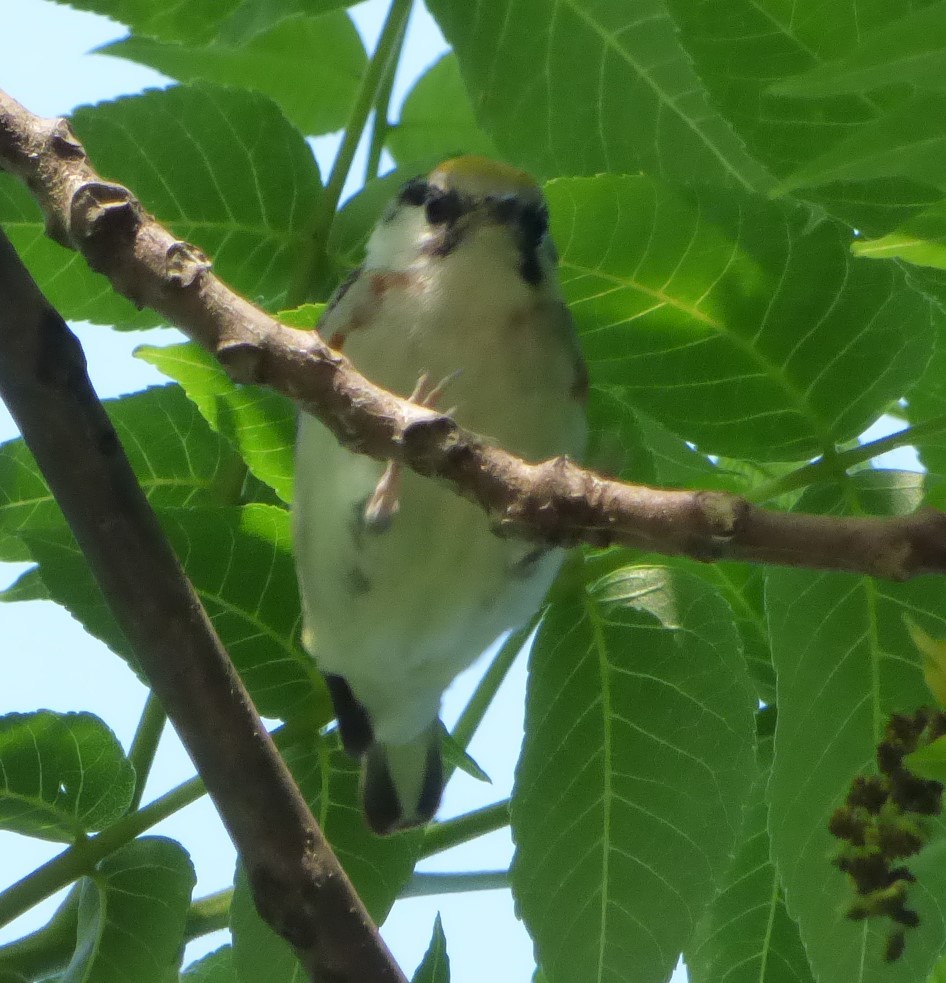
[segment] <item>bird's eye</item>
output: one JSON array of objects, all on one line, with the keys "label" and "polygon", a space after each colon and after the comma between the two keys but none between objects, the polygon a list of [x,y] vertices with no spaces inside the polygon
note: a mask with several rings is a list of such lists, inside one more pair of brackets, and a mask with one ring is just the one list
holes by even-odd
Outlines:
[{"label": "bird's eye", "polygon": [[426,217],[428,222],[433,225],[445,224],[454,222],[463,214],[463,203],[459,194],[454,190],[442,191],[430,187],[426,203]]},{"label": "bird's eye", "polygon": [[398,201],[404,204],[417,207],[423,205],[427,198],[430,191],[427,181],[420,177],[417,177],[405,184],[401,189],[398,196]]}]

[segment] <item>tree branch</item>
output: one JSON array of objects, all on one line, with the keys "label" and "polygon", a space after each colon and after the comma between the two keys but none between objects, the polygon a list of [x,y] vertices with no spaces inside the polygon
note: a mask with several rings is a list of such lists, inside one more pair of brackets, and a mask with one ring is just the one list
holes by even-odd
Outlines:
[{"label": "tree branch", "polygon": [[905,517],[835,517],[767,512],[739,497],[723,492],[663,490],[611,481],[562,459],[529,465],[457,426],[452,420],[398,398],[367,381],[313,332],[295,330],[280,324],[227,288],[211,271],[209,261],[195,247],[177,239],[152,218],[125,187],[102,179],[93,169],[66,121],[38,118],[0,92],[0,166],[26,182],[46,214],[48,233],[57,241],[82,253],[92,268],[107,275],[117,290],[136,303],[154,308],[217,357],[234,381],[264,384],[282,392],[322,420],[346,446],[379,459],[396,459],[422,474],[440,478],[486,510],[499,533],[556,544],[622,545],[709,561],[724,559],[856,572],[904,580],[919,573],[946,573],[946,514],[929,509]]},{"label": "tree branch", "polygon": [[[0,237],[0,392],[52,490],[117,621],[197,767],[246,866],[256,905],[265,920],[293,945],[309,977],[322,983],[405,982],[403,977],[299,793],[139,487],[116,434],[89,382],[82,350],[58,313],[46,302],[5,236]],[[84,848],[104,847],[104,835],[84,844]],[[148,810],[125,817],[132,823]]]}]

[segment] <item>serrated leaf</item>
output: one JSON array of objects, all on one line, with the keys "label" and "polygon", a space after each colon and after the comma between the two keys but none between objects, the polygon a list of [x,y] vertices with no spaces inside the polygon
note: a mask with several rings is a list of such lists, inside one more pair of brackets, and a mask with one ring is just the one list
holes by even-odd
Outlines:
[{"label": "serrated leaf", "polygon": [[164,347],[141,346],[136,351],[136,355],[179,383],[210,426],[228,440],[244,460],[252,473],[275,491],[285,503],[292,502],[293,461],[297,411],[289,399],[272,390],[250,385],[238,386],[232,382],[216,359],[193,342]]},{"label": "serrated leaf", "polygon": [[470,99],[462,79],[456,55],[451,52],[441,57],[417,80],[403,103],[397,123],[386,136],[386,144],[396,162],[403,166],[425,159],[441,160],[464,154],[477,154],[489,157],[498,156],[492,141],[477,125]]},{"label": "serrated leaf", "polygon": [[511,816],[516,852],[511,872],[514,897],[549,983],[666,980],[704,907],[716,893],[741,824],[743,802],[753,778],[754,708],[731,614],[716,592],[696,577],[658,567],[629,567],[610,574],[590,587],[585,597],[551,606],[540,626],[530,658],[525,743],[516,774]]},{"label": "serrated leaf", "polygon": [[689,983],[814,983],[798,930],[786,912],[781,886],[769,856],[770,848],[767,824],[768,809],[764,798],[771,756],[771,737],[760,744],[760,771],[749,796],[739,845],[725,876],[721,890],[702,918],[693,941],[685,952]]},{"label": "serrated leaf", "polygon": [[130,37],[98,48],[95,52],[146,65],[182,82],[204,81],[250,89],[268,95],[303,134],[323,134],[344,127],[367,62],[364,46],[348,14],[341,10],[318,17],[300,15],[284,18],[260,32],[231,44],[217,40],[201,46],[190,46],[143,37]]},{"label": "serrated leaf", "polygon": [[[875,748],[890,712],[908,712],[929,701],[918,658],[901,617],[906,613],[936,637],[946,634],[941,581],[929,577],[898,584],[845,574],[773,569],[767,571],[766,600],[774,663],[778,676],[778,720],[772,776],[768,789],[772,854],[785,888],[788,911],[797,922],[816,978],[827,980],[858,979],[866,983],[909,983],[926,977],[946,941],[946,871],[930,850],[909,862],[918,881],[909,888],[909,905],[920,912],[921,926],[911,929],[903,958],[893,964],[882,961],[887,926],[852,922],[844,916],[853,899],[853,884],[829,862],[837,847],[827,828],[830,814],[843,802],[855,774],[875,771]],[[800,512],[848,513],[853,505],[868,514],[901,514],[914,508],[923,491],[913,475],[865,471],[848,480],[843,491],[826,487],[810,493],[799,504]]]},{"label": "serrated leaf", "polygon": [[[373,919],[381,923],[411,874],[420,852],[421,835],[418,829],[383,838],[370,833],[361,812],[359,786],[359,764],[341,751],[334,734],[308,745],[295,745],[285,752],[284,757],[321,828]],[[299,983],[306,978],[291,948],[262,921],[256,912],[244,869],[239,866],[230,911],[230,926],[233,937],[235,965],[242,980],[265,980],[270,983]]]},{"label": "serrated leaf", "polygon": [[334,10],[353,6],[352,0],[240,0],[237,7],[222,25],[218,33],[218,38],[231,42],[242,41],[268,29],[282,20],[299,14],[312,15],[324,14]]},{"label": "serrated leaf", "polygon": [[282,306],[291,272],[320,196],[319,172],[310,148],[271,100],[257,93],[200,84],[149,92],[77,110],[71,120],[97,170],[131,187],[147,209],[179,236],[198,245],[213,261],[215,272],[242,295],[273,310]]},{"label": "serrated leaf", "polygon": [[[300,718],[319,724],[331,718],[327,696],[310,659],[299,646],[300,609],[291,549],[288,512],[271,506],[250,505],[239,508],[193,509],[163,509],[159,514],[162,526],[255,703],[262,715],[279,719]],[[132,653],[90,575],[84,559],[70,535],[64,530],[47,530],[23,536],[40,565],[42,578],[51,598],[66,607],[92,635],[101,639],[135,668]]]},{"label": "serrated leaf", "polygon": [[159,5],[152,0],[68,0],[69,5],[75,8],[99,14],[126,25],[135,33],[163,38],[170,41],[198,41],[211,35],[222,21],[239,5],[240,0],[207,0],[197,5],[187,0],[163,0]]},{"label": "serrated leaf", "polygon": [[412,978],[412,983],[450,983],[450,962],[447,952],[446,941],[439,912],[435,919],[429,945],[421,962],[417,968]]},{"label": "serrated leaf", "polygon": [[645,0],[629,6],[624,0],[578,0],[565,4],[534,0],[524,4],[501,0],[485,5],[436,0],[428,5],[457,56],[480,123],[504,155],[543,176],[596,173],[605,170],[633,173],[642,170],[670,181],[710,183],[763,191],[771,185],[771,177],[746,151],[736,134],[710,104],[705,90],[677,36],[676,26],[661,0]]},{"label": "serrated leaf", "polygon": [[[103,402],[141,487],[154,507],[208,505],[214,501],[213,480],[222,464],[233,456],[226,443],[206,425],[193,405],[177,386],[164,386]],[[0,560],[25,560],[31,557],[18,535],[20,531],[62,526],[64,519],[35,461],[22,440],[16,439],[0,445]]]},{"label": "serrated leaf", "polygon": [[63,714],[43,710],[30,713],[13,713],[0,716],[0,828],[48,840],[68,842],[88,833],[100,830],[123,815],[131,802],[135,781],[134,771],[113,733],[98,717],[88,713]]},{"label": "serrated leaf", "polygon": [[189,856],[178,842],[161,837],[144,837],[124,846],[101,861],[93,874],[81,881],[76,952],[61,979],[66,983],[168,983],[169,979],[176,979],[184,943],[184,927],[196,878]]},{"label": "serrated leaf", "polygon": [[893,265],[863,264],[849,255],[849,231],[827,221],[810,228],[805,213],[786,204],[736,194],[687,196],[647,177],[605,177],[556,180],[547,186],[553,229],[560,248],[563,286],[580,331],[593,383],[618,388],[635,409],[654,418],[704,452],[765,461],[810,459],[859,434],[920,375],[932,353],[935,329],[943,317],[938,307],[907,285],[903,273]]},{"label": "serrated leaf", "polygon": [[[751,154],[782,177],[794,171],[816,155],[852,136],[862,125],[881,116],[887,102],[854,94],[831,94],[818,100],[778,95],[773,90],[781,81],[847,55],[870,33],[926,4],[905,0],[855,0],[841,4],[824,3],[819,0],[799,0],[790,4],[752,0],[667,0],[681,39],[715,104],[745,142]],[[874,233],[887,230],[923,205],[923,188],[904,178],[883,178],[867,186],[836,184],[819,190],[813,197],[857,228]]]},{"label": "serrated leaf", "polygon": [[231,945],[225,945],[190,965],[181,976],[181,983],[239,983],[234,964]]},{"label": "serrated leaf", "polygon": [[859,44],[841,58],[818,65],[802,75],[786,79],[774,88],[780,94],[816,97],[869,90],[889,85],[911,84],[927,89],[941,89],[946,87],[946,3],[939,3],[913,10],[862,37]]},{"label": "serrated leaf", "polygon": [[933,187],[940,187],[943,182],[942,160],[946,154],[946,94],[926,93],[893,106],[885,113],[859,127],[848,136],[789,175],[776,190],[782,194],[802,188],[811,188],[842,181],[856,182],[889,177],[907,178]]}]

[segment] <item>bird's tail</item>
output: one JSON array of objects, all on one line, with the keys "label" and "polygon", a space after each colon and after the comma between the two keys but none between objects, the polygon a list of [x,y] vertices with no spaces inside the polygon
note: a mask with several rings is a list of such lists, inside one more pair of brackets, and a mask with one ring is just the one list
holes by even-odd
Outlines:
[{"label": "bird's tail", "polygon": [[362,797],[365,816],[373,831],[382,835],[404,828],[424,824],[432,818],[440,802],[443,789],[443,778],[439,726],[436,721],[411,741],[404,744],[392,744],[372,743],[362,758]]}]

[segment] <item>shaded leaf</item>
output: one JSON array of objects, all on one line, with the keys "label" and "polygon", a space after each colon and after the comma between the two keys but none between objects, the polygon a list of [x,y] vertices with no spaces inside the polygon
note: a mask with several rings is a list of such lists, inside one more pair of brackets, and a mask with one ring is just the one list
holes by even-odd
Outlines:
[{"label": "shaded leaf", "polygon": [[694,199],[644,177],[605,177],[553,181],[547,188],[555,237],[560,246],[563,286],[581,333],[582,346],[595,384],[619,389],[630,404],[706,452],[765,461],[809,459],[855,437],[918,377],[932,354],[935,327],[943,320],[939,308],[907,285],[902,271],[893,264],[864,264],[849,255],[849,232],[827,221],[811,228],[802,210],[750,196],[704,194]]},{"label": "shaded leaf", "polygon": [[147,209],[183,239],[193,242],[212,258],[215,272],[242,295],[273,310],[281,306],[300,245],[305,237],[320,196],[319,172],[310,148],[273,102],[257,93],[202,84],[149,92],[77,110],[71,120],[98,171],[131,187]]},{"label": "shaded leaf", "polygon": [[50,840],[69,842],[87,833],[100,830],[123,815],[131,802],[135,783],[134,771],[113,733],[99,718],[89,713],[58,713],[42,710],[30,713],[13,713],[0,716],[0,827],[24,834]]},{"label": "shaded leaf", "polygon": [[178,842],[161,837],[144,837],[136,840],[112,853],[97,865],[96,871],[81,881],[78,919],[77,946],[71,962],[62,976],[63,983],[164,983],[176,978],[184,943],[184,927],[196,878],[188,854]]},{"label": "shaded leaf", "polygon": [[[329,700],[312,662],[299,646],[300,607],[291,552],[288,512],[265,505],[250,505],[239,508],[161,510],[158,518],[258,709],[265,716],[282,719],[301,718],[320,724],[330,719]],[[99,638],[136,668],[129,647],[91,577],[83,557],[67,529],[25,534],[31,554],[37,559],[49,597],[66,607],[92,635]]]},{"label": "shaded leaf", "polygon": [[155,69],[182,82],[205,81],[249,89],[268,95],[304,134],[322,134],[344,127],[367,61],[364,46],[349,16],[341,10],[320,17],[300,16],[284,18],[256,34],[229,44],[216,40],[202,46],[190,46],[144,37],[131,37],[97,48],[97,53],[123,58]]},{"label": "shaded leaf", "polygon": [[[208,505],[214,501],[213,481],[220,469],[234,458],[229,448],[203,421],[193,405],[177,386],[164,386],[103,402],[141,487],[154,507]],[[64,519],[34,459],[20,438],[0,445],[0,560],[27,560],[30,555],[17,535],[20,531],[62,526]]]},{"label": "shaded leaf", "polygon": [[[946,941],[946,868],[928,850],[909,865],[919,881],[910,887],[910,907],[920,911],[921,925],[911,931],[903,957],[893,964],[883,962],[887,926],[857,923],[844,918],[854,892],[847,878],[829,863],[837,848],[827,828],[830,815],[844,800],[854,774],[874,771],[875,746],[891,712],[909,712],[929,701],[916,652],[901,618],[906,612],[933,636],[946,635],[942,581],[929,577],[900,585],[846,574],[773,569],[767,571],[766,600],[773,657],[779,681],[775,756],[768,790],[773,857],[784,885],[788,912],[797,921],[816,979],[895,983],[925,979]],[[798,509],[809,512],[848,513],[853,505],[869,514],[902,514],[916,506],[923,495],[919,476],[864,470],[840,490],[828,487],[807,494]]]},{"label": "shaded leaf", "polygon": [[450,983],[450,964],[440,915],[439,912],[435,919],[430,942],[427,950],[412,978],[412,983]]},{"label": "shaded leaf", "polygon": [[814,983],[797,927],[786,913],[782,889],[769,856],[768,811],[764,796],[771,761],[772,745],[771,735],[759,744],[760,769],[748,800],[740,842],[723,881],[722,889],[705,913],[685,956],[690,983]]},{"label": "shaded leaf", "polygon": [[233,961],[232,946],[225,945],[190,965],[181,976],[182,983],[239,983]]},{"label": "shaded leaf", "polygon": [[584,598],[552,604],[541,624],[530,658],[525,744],[516,775],[511,814],[516,853],[511,873],[517,907],[535,942],[537,957],[550,983],[666,979],[703,909],[717,891],[742,823],[742,806],[755,772],[752,758],[754,708],[731,614],[717,594],[701,580],[676,571],[644,566],[617,570],[592,585]]},{"label": "shaded leaf", "polygon": [[751,158],[727,122],[713,108],[665,6],[660,0],[643,0],[631,6],[622,0],[574,0],[566,5],[546,0],[498,0],[488,5],[434,0],[428,5],[456,54],[480,123],[504,155],[543,176],[596,173],[605,170],[633,173],[641,170],[672,181],[720,184],[764,191],[772,182],[764,168]]},{"label": "shaded leaf", "polygon": [[943,180],[942,162],[946,151],[946,95],[925,93],[914,98],[897,104],[884,114],[860,126],[847,137],[790,174],[778,188],[781,193],[843,181],[863,181],[871,179],[895,177],[907,178],[936,187],[941,185]]},{"label": "shaded leaf", "polygon": [[775,87],[775,91],[782,94],[816,97],[869,90],[884,86],[910,83],[923,88],[942,89],[946,86],[946,3],[938,3],[912,10],[863,37],[858,46],[837,60],[821,63],[802,75],[784,80]]},{"label": "shaded leaf", "polygon": [[403,165],[426,159],[437,161],[464,154],[478,154],[490,157],[498,156],[493,143],[477,124],[469,96],[462,80],[456,56],[452,52],[444,55],[422,74],[406,97],[399,114],[398,122],[387,134],[386,144],[396,162]]},{"label": "shaded leaf", "polygon": [[239,386],[232,382],[218,361],[209,353],[193,342],[164,347],[141,346],[136,351],[136,355],[179,383],[210,426],[228,440],[257,478],[275,490],[284,503],[292,502],[293,460],[297,412],[290,399],[272,390],[250,385]]},{"label": "shaded leaf", "polygon": [[946,269],[946,201],[941,200],[910,218],[901,226],[884,236],[872,239],[858,238],[852,245],[852,252],[859,257],[870,259],[899,259],[921,266]]}]

